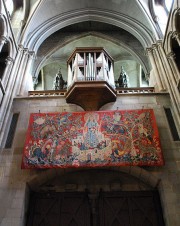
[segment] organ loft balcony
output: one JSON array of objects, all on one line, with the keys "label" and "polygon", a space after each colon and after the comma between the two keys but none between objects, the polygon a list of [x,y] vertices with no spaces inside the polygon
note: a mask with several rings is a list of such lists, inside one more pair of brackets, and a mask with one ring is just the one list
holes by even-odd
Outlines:
[{"label": "organ loft balcony", "polygon": [[110,102],[114,102],[116,99],[116,95],[114,77],[114,65],[112,57],[108,54],[106,50],[102,48],[76,48],[67,61],[68,71],[67,91],[66,96],[66,102],[76,104],[80,106],[85,110],[97,110],[105,104]]}]

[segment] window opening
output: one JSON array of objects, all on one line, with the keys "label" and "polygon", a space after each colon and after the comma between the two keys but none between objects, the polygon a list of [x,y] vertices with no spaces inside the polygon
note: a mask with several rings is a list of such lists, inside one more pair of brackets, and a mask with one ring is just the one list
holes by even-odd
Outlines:
[{"label": "window opening", "polygon": [[170,108],[164,108],[165,112],[168,122],[172,136],[174,141],[179,141],[180,139],[176,126],[172,113]]},{"label": "window opening", "polygon": [[14,113],[12,117],[12,118],[8,134],[5,146],[5,148],[11,148],[12,146],[13,141],[15,133],[16,128],[19,115],[19,113]]}]

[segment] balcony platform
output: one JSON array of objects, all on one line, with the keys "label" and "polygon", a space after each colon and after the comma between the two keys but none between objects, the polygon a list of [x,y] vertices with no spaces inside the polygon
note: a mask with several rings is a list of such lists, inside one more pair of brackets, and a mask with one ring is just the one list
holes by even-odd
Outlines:
[{"label": "balcony platform", "polygon": [[69,89],[66,94],[66,102],[69,103],[76,104],[82,107],[84,110],[89,111],[95,111],[99,110],[102,106],[108,103],[116,101],[116,91],[105,81],[83,81],[79,82],[74,82],[74,83]]}]

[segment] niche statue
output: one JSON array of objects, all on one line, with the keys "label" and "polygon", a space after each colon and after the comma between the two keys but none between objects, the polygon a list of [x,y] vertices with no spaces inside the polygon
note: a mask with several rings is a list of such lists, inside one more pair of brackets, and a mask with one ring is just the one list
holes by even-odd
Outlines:
[{"label": "niche statue", "polygon": [[127,88],[128,87],[128,83],[129,79],[127,74],[126,73],[123,68],[123,66],[121,66],[121,70],[120,75],[118,79],[118,80],[115,81],[117,89],[118,88]]},{"label": "niche statue", "polygon": [[58,71],[58,72],[55,77],[54,80],[53,84],[53,88],[54,90],[58,90],[65,89],[67,84],[66,80],[65,82],[62,76],[61,69],[61,67]]}]

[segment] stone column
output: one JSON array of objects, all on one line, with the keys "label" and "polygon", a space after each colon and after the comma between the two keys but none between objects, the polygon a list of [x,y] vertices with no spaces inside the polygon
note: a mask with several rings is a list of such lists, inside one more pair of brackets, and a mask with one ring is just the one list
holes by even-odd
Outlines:
[{"label": "stone column", "polygon": [[20,86],[19,95],[24,95],[25,92],[24,91],[26,87],[27,81],[29,81],[29,77],[31,77],[30,79],[32,80],[32,75],[30,73],[30,69],[32,62],[32,61],[35,57],[35,52],[33,51],[29,51],[27,55],[28,55],[27,57],[26,66],[24,67],[24,71],[23,75],[24,75]]},{"label": "stone column", "polygon": [[3,86],[5,90],[6,90],[6,89],[9,79],[13,64],[14,60],[10,57],[9,56],[5,59],[6,65],[6,67],[3,74],[2,81]]},{"label": "stone column", "polygon": [[21,64],[19,78],[20,76],[19,84],[17,92],[17,95],[20,95],[20,92],[24,78],[26,73],[26,69],[29,56],[28,49],[26,48],[24,48],[23,53],[23,55]]},{"label": "stone column", "polygon": [[154,56],[157,69],[159,73],[159,76],[163,86],[163,89],[166,90],[165,74],[164,73],[165,71],[162,63],[162,59],[159,53],[158,46],[157,44],[153,44],[152,46],[153,48],[153,52]]},{"label": "stone column", "polygon": [[178,84],[179,81],[180,79],[180,73],[177,67],[175,60],[175,54],[172,52],[170,52],[167,56],[167,58],[171,67],[172,72],[173,76]]},{"label": "stone column", "polygon": [[22,57],[22,47],[20,46],[14,62],[13,67],[11,71],[11,75],[10,75],[6,89],[6,90],[2,103],[0,110],[0,143],[1,143],[3,147],[4,142],[5,144],[4,136],[7,132],[6,128],[2,125],[8,125],[9,115],[10,117],[10,111],[14,95],[17,84],[17,74]]},{"label": "stone column", "polygon": [[21,45],[19,45],[18,48],[18,56],[17,54],[18,59],[16,61],[16,65],[14,69],[14,75],[16,79],[14,80],[16,80],[14,84],[13,91],[13,93],[14,97],[17,93],[18,88],[19,86],[19,82],[21,74],[21,70],[23,62],[24,47]]},{"label": "stone column", "polygon": [[171,97],[171,99],[173,103],[175,113],[176,117],[180,124],[180,116],[179,118],[180,112],[180,94],[177,88],[177,79],[174,75],[174,73],[171,67],[170,66],[169,62],[163,49],[162,45],[162,41],[158,41],[157,44],[158,52],[162,60],[162,64],[164,68],[164,72],[163,72],[166,84]]},{"label": "stone column", "polygon": [[159,71],[157,65],[157,59],[156,54],[154,57],[153,48],[147,48],[148,55],[150,59],[151,64],[156,76],[156,79],[159,90],[161,91],[165,90],[165,88],[160,77]]},{"label": "stone column", "polygon": [[22,58],[20,66],[18,73],[18,84],[17,91],[16,95],[20,95],[21,83],[22,85],[23,77],[25,76],[26,66],[28,59],[28,50],[27,48],[23,48],[22,53],[23,51]]},{"label": "stone column", "polygon": [[7,43],[8,40],[7,39],[5,36],[1,36],[0,39],[0,53],[5,43]]},{"label": "stone column", "polygon": [[142,85],[142,72],[141,65],[136,64],[138,65],[136,65],[138,75],[137,86],[137,87],[141,87]]}]

